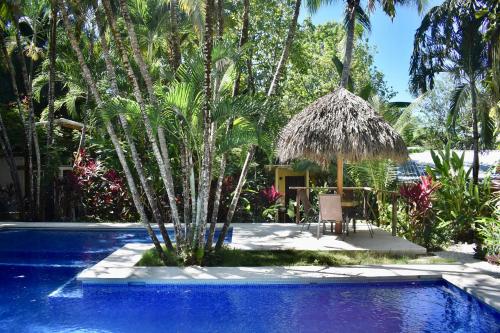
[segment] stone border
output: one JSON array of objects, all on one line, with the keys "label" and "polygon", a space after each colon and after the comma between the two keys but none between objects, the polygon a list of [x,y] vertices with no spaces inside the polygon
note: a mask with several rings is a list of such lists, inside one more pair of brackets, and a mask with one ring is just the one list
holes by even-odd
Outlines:
[{"label": "stone border", "polygon": [[428,265],[421,264],[403,265],[361,265],[337,267],[314,266],[264,267],[207,267],[193,266],[181,268],[177,267],[143,267],[135,266],[144,252],[151,248],[150,244],[129,243],[95,265],[84,270],[77,276],[77,280],[85,284],[126,284],[131,285],[154,284],[277,284],[304,283],[340,283],[375,282],[418,281],[429,281],[443,279],[472,295],[494,308],[500,311],[500,281],[476,269],[459,264],[450,264]]},{"label": "stone border", "polygon": [[15,228],[38,229],[36,228],[51,229],[69,229],[67,230],[76,229],[90,229],[94,230],[99,229],[137,229],[144,228],[140,223],[124,222],[126,223],[106,222],[97,223],[95,222],[0,222],[0,230],[4,229]]}]

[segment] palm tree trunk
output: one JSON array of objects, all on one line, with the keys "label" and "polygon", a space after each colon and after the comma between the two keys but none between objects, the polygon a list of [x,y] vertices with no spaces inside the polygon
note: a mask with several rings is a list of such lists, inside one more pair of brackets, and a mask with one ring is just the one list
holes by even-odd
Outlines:
[{"label": "palm tree trunk", "polygon": [[88,113],[90,111],[88,110],[83,111],[85,112],[83,123],[83,126],[81,130],[79,143],[77,151],[77,154],[80,154],[81,149],[85,149],[85,146],[87,126],[86,113]]},{"label": "palm tree trunk", "polygon": [[17,204],[21,217],[24,218],[24,205],[22,192],[20,182],[19,175],[17,171],[17,165],[15,159],[13,155],[12,146],[11,146],[6,127],[0,113],[0,133],[1,131],[0,140],[0,146],[4,152],[11,176],[14,187],[15,196]]},{"label": "palm tree trunk", "polygon": [[[29,73],[27,70],[28,68],[25,63],[21,67],[22,68],[23,80],[26,87],[26,92],[29,93],[29,97],[31,105],[29,110],[32,114],[31,121],[32,119],[32,124],[33,146],[35,155],[36,167],[36,174],[35,181],[36,179],[35,198],[35,218],[38,220],[41,216],[41,205],[40,201],[41,195],[41,167],[42,169],[39,141],[38,134],[36,129],[35,120],[35,116],[32,92],[33,67],[34,63],[33,58],[29,57]],[[38,33],[37,29],[38,25],[36,21],[34,21],[33,28],[33,32],[31,40],[32,45],[35,45],[36,41],[36,37]],[[15,27],[19,27],[17,22]],[[25,59],[23,55],[23,61],[25,62]]]},{"label": "palm tree trunk", "polygon": [[170,0],[170,35],[171,57],[171,66],[174,72],[177,70],[181,63],[181,59],[180,40],[178,28],[178,4],[177,0]]},{"label": "palm tree trunk", "polygon": [[35,177],[33,171],[33,147],[35,135],[34,112],[33,104],[26,63],[22,49],[22,46],[18,21],[18,17],[14,14],[14,25],[16,30],[15,35],[18,52],[18,59],[21,65],[21,72],[28,104],[28,114],[27,127],[28,135],[27,139],[28,161],[29,187],[29,200],[30,216],[31,220],[35,220],[38,207],[38,197],[35,201]]},{"label": "palm tree trunk", "polygon": [[189,177],[190,172],[188,146],[183,138],[180,148],[180,156],[182,172],[183,200],[183,218],[186,230],[186,235],[187,233],[188,225],[191,224],[191,193]]},{"label": "palm tree trunk", "polygon": [[251,162],[254,156],[256,147],[252,145],[249,150],[246,157],[244,164],[242,168],[240,176],[230,204],[226,220],[219,235],[215,248],[217,250],[221,249],[233,218],[241,192],[246,181],[246,176],[248,172]]},{"label": "palm tree trunk", "polygon": [[[243,47],[248,41],[249,35],[249,22],[250,4],[250,0],[243,0],[243,7],[242,28],[238,46],[240,51]],[[233,87],[232,94],[233,98],[239,94],[241,78],[241,70],[237,70],[235,81]]]},{"label": "palm tree trunk", "polygon": [[224,0],[217,0],[216,13],[217,11],[217,38],[218,40],[222,39],[222,38],[224,31]]},{"label": "palm tree trunk", "polygon": [[477,99],[477,95],[474,77],[472,75],[470,80],[471,98],[471,104],[473,120],[473,162],[472,166],[473,170],[473,180],[474,184],[478,184],[479,170],[479,137],[478,122]]},{"label": "palm tree trunk", "polygon": [[[153,131],[153,127],[145,110],[141,110],[142,115],[148,138],[152,146],[154,155],[158,164],[160,172],[168,197],[176,238],[177,246],[177,250],[181,249],[184,238],[182,227],[180,221],[176,202],[174,185],[171,168],[169,160],[167,147],[162,144],[166,142],[164,130],[160,124],[157,130],[162,150],[161,153],[158,146],[158,142]],[[133,53],[134,59],[138,65],[142,76],[145,82],[150,101],[155,108],[160,109],[154,92],[152,80],[145,63],[140,50],[136,34],[131,20],[127,5],[125,0],[119,0],[120,6],[128,33]],[[109,6],[109,0],[104,0],[105,6]]]},{"label": "palm tree trunk", "polygon": [[300,12],[301,0],[296,0],[293,13],[284,47],[279,61],[275,70],[274,75],[272,80],[268,91],[267,96],[271,96],[275,94],[278,87],[279,80],[280,80],[286,65],[288,61],[289,52],[294,39],[297,25],[298,17]]},{"label": "palm tree trunk", "polygon": [[[126,177],[127,182],[129,187],[134,204],[139,214],[141,221],[144,225],[161,259],[166,263],[167,259],[159,241],[149,222],[138,192],[132,173],[128,165],[122,148],[113,126],[107,118],[104,118],[106,129],[110,137]],[[77,56],[78,62],[81,68],[83,76],[91,91],[98,108],[102,107],[103,103],[94,80],[88,67],[85,61],[81,50],[76,39],[69,21],[67,11],[65,7],[64,0],[59,0],[63,21],[66,29],[66,33],[73,49]]]},{"label": "palm tree trunk", "polygon": [[246,62],[247,72],[247,88],[250,95],[256,94],[255,93],[255,80],[253,74],[253,64],[252,66],[253,50],[251,49],[250,48],[248,58]]},{"label": "palm tree trunk", "polygon": [[[35,153],[36,165],[37,166],[36,173],[36,204],[35,215],[38,220],[40,216],[40,209],[41,207],[40,202],[41,180],[41,160],[39,144],[38,140],[38,136],[35,125],[34,116],[33,119],[33,145]],[[33,113],[34,115],[34,110]]]},{"label": "palm tree trunk", "polygon": [[[38,221],[42,215],[41,213],[42,209],[40,201],[41,195],[41,158],[38,134],[36,129],[35,120],[35,116],[32,91],[33,67],[34,63],[33,58],[29,57],[29,72],[26,71],[27,67],[22,65],[23,78],[28,78],[23,80],[26,87],[27,94],[29,90],[29,99],[32,101],[28,104],[31,104],[30,109],[32,116],[31,118],[32,122],[33,146],[35,154],[36,166],[36,178],[35,201],[35,217]],[[31,41],[34,46],[36,43],[36,38],[38,31],[37,32],[38,25],[36,21],[34,21],[33,28],[33,32]],[[16,23],[17,28],[19,23]],[[25,59],[23,56],[23,62]]]},{"label": "palm tree trunk", "polygon": [[[166,248],[173,253],[174,249],[166,228],[153,191],[151,186],[147,179],[141,160],[128,125],[128,121],[123,113],[119,112],[118,116],[124,132],[131,154],[135,169],[139,177],[140,182],[143,188],[154,218],[159,227],[160,232],[164,241]],[[99,31],[99,35],[101,42],[102,53],[105,61],[107,71],[111,86],[111,95],[116,98],[119,94],[119,90],[117,82],[116,73],[109,53],[109,49],[105,37],[105,32],[104,23],[98,8],[97,1],[93,1],[93,5],[95,13],[96,23]]]},{"label": "palm tree trunk", "polygon": [[[211,249],[215,232],[217,221],[218,223],[218,216],[222,191],[222,187],[227,163],[227,152],[224,152],[221,157],[219,169],[219,176],[217,181],[213,207],[210,227],[206,245],[205,247],[206,251]],[[238,46],[240,51],[248,41],[249,23],[249,13],[250,7],[249,0],[243,0],[243,8],[244,6],[242,22],[243,21],[241,33]],[[239,94],[241,78],[241,71],[237,70],[235,81],[233,87],[232,94],[233,98]],[[228,136],[232,128],[233,119],[231,116],[226,125],[226,133]]]},{"label": "palm tree trunk", "polygon": [[[269,97],[275,95],[277,91],[279,81],[281,78],[286,64],[288,60],[290,49],[294,39],[298,18],[300,12],[301,0],[296,0],[293,13],[284,47],[273,76],[267,95]],[[219,250],[222,246],[236,209],[237,204],[243,188],[250,165],[255,153],[256,146],[252,145],[247,153],[245,161],[239,177],[238,184],[234,192],[225,222],[219,236],[215,249]],[[265,121],[265,116],[262,116],[259,120],[259,126],[263,125]]]},{"label": "palm tree trunk", "polygon": [[[28,142],[30,137],[29,135],[28,128],[24,114],[18,89],[16,80],[14,67],[11,59],[7,51],[5,42],[3,34],[3,31],[0,31],[0,50],[5,62],[11,81],[13,91],[16,98],[16,102],[19,115],[23,124],[25,135],[26,144]],[[19,182],[19,191],[16,195],[21,199],[19,208],[20,210],[22,220],[25,218],[25,213],[24,200]],[[15,181],[14,182],[15,189],[17,192]]]},{"label": "palm tree trunk", "polygon": [[193,155],[191,151],[188,151],[189,173],[189,179],[191,192],[192,204],[192,224],[196,223],[195,222],[196,216],[196,206],[194,203],[196,202],[197,198],[196,184],[195,177],[195,170],[194,166]]},{"label": "palm tree trunk", "polygon": [[206,252],[212,248],[213,240],[215,233],[216,225],[218,221],[218,216],[219,210],[222,191],[222,187],[224,178],[227,161],[227,154],[225,151],[221,157],[219,169],[220,174],[217,181],[215,194],[214,197],[214,201],[210,226],[207,241],[205,245]]},{"label": "palm tree trunk", "polygon": [[49,42],[49,73],[48,96],[48,121],[46,141],[46,172],[45,189],[46,195],[44,199],[45,203],[45,215],[46,219],[51,220],[54,214],[53,189],[53,179],[54,175],[52,171],[51,163],[53,139],[54,119],[55,84],[55,72],[56,50],[56,39],[57,17],[57,7],[55,1],[51,1],[51,12]]},{"label": "palm tree trunk", "polygon": [[352,57],[354,46],[354,41],[355,19],[355,13],[356,9],[359,4],[359,0],[349,0],[347,9],[348,13],[348,18],[346,36],[346,42],[342,73],[340,85],[341,87],[346,88],[348,84],[348,81],[350,73]]},{"label": "palm tree trunk", "polygon": [[203,152],[201,164],[199,183],[199,191],[198,198],[199,202],[195,227],[195,231],[194,248],[202,250],[203,246],[207,219],[208,207],[208,203],[210,188],[211,160],[210,162],[211,148],[212,121],[210,104],[212,96],[211,87],[211,73],[212,69],[211,64],[212,60],[213,36],[213,16],[214,0],[205,0],[205,20],[204,43],[203,49],[204,57],[204,88],[203,123],[204,127],[203,134]]}]

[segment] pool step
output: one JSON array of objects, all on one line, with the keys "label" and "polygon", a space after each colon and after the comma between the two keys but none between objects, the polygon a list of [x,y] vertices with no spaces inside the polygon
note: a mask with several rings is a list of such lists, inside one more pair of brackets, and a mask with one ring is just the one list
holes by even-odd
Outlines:
[{"label": "pool step", "polygon": [[50,298],[82,298],[83,296],[83,292],[82,288],[81,283],[76,280],[75,278],[72,278],[58,288],[50,293],[48,296]]}]

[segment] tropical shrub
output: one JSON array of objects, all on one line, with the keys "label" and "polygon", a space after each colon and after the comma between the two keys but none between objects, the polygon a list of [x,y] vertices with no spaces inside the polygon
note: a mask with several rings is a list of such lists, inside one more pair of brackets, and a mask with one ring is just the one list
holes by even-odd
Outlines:
[{"label": "tropical shrub", "polygon": [[409,184],[403,184],[400,188],[400,194],[407,204],[408,227],[406,236],[412,241],[422,245],[429,249],[439,246],[442,242],[442,238],[432,210],[433,204],[433,194],[438,188],[439,184],[433,183],[432,178],[428,176],[421,176],[420,182]]},{"label": "tropical shrub", "polygon": [[432,180],[440,184],[439,188],[436,192],[436,197],[435,204],[433,208],[437,221],[442,229],[447,231],[451,240],[457,241],[474,242],[474,225],[478,216],[488,216],[488,208],[486,204],[490,196],[489,181],[487,180],[477,186],[470,177],[472,169],[466,170],[464,164],[464,155],[460,156],[455,152],[451,151],[449,146],[442,151],[435,152],[431,150],[431,155],[435,165],[434,167],[427,167],[427,172],[432,178]]},{"label": "tropical shrub", "polygon": [[[257,167],[252,171],[253,175],[247,179],[243,188],[233,220],[240,222],[262,222],[263,219],[269,221],[263,213],[268,207],[272,205],[262,194],[263,189],[269,188],[269,184],[274,181],[273,175],[262,168]],[[226,212],[228,208],[238,181],[239,174],[234,174],[231,186],[226,193],[227,194],[225,200],[221,200],[221,209]],[[221,218],[224,220],[227,214],[226,214]],[[275,215],[271,214],[274,221]]]},{"label": "tropical shrub", "polygon": [[263,198],[268,204],[272,204],[276,203],[277,200],[282,197],[282,194],[280,193],[276,190],[274,185],[272,185],[272,186],[268,188],[262,189],[260,193]]},{"label": "tropical shrub", "polygon": [[390,197],[387,192],[396,189],[397,168],[393,162],[389,160],[377,160],[373,161],[364,161],[357,163],[348,165],[348,174],[355,186],[366,186],[370,187],[374,190],[374,194],[368,197],[374,210],[369,213],[373,214],[372,218],[376,220],[379,226],[390,225],[391,217],[391,210]]},{"label": "tropical shrub", "polygon": [[491,263],[500,264],[500,194],[498,194],[493,199],[488,202],[488,204],[492,209],[492,213],[491,217],[482,217],[476,220],[478,224],[478,235],[480,239],[480,246],[476,249],[480,254],[484,254],[486,259]]},{"label": "tropical shrub", "polygon": [[263,218],[270,220],[274,220],[279,210],[282,205],[278,201],[283,195],[276,190],[274,185],[270,186],[272,187],[265,188],[260,191],[260,194],[262,198],[263,202],[265,208],[262,213]]},{"label": "tropical shrub", "polygon": [[87,218],[98,220],[118,221],[119,220],[130,220],[135,217],[129,195],[121,175],[115,169],[109,169],[102,163],[98,160],[91,158],[83,148],[75,161],[73,172],[70,179],[80,195],[80,199],[86,210],[87,214]]}]

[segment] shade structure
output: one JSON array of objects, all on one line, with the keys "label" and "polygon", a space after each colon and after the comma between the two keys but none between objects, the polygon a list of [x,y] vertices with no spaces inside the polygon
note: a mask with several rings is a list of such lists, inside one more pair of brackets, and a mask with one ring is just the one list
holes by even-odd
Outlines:
[{"label": "shade structure", "polygon": [[[405,161],[408,156],[406,145],[400,135],[373,110],[369,103],[340,86],[331,93],[320,98],[311,104],[294,117],[290,121],[282,130],[278,139],[277,147],[279,160],[283,162],[300,158],[312,160],[323,166],[328,165],[335,157],[340,165],[344,159],[354,162],[364,160],[383,159],[387,158],[396,161]],[[338,172],[342,172],[342,168],[338,167]]]}]

